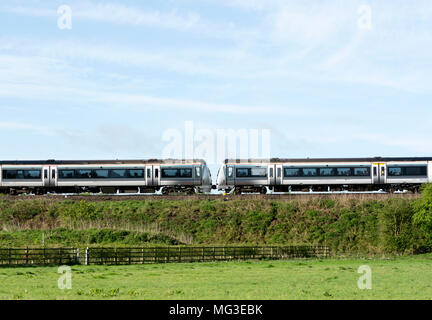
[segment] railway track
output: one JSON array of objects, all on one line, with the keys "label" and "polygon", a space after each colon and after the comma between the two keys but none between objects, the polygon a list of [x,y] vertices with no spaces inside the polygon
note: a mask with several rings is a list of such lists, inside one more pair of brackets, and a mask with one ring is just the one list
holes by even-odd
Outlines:
[{"label": "railway track", "polygon": [[412,199],[417,199],[421,195],[410,193],[377,193],[302,193],[280,194],[243,194],[239,195],[205,194],[187,195],[177,194],[173,195],[133,194],[95,194],[91,195],[71,194],[26,195],[15,196],[7,195],[0,196],[0,200],[48,200],[63,201],[65,200],[80,201],[84,200],[89,201],[117,201],[140,200],[222,200],[226,201],[239,200],[258,200],[281,201],[288,201],[298,199],[338,199],[342,198],[347,199],[367,200],[382,199],[397,197]]}]

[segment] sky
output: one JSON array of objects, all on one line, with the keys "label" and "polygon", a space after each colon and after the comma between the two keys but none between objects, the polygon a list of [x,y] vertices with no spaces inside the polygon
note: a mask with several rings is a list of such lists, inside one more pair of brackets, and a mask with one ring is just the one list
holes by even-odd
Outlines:
[{"label": "sky", "polygon": [[[1,160],[24,159],[134,159],[161,158],[172,143],[184,150],[187,123],[216,137],[218,130],[256,130],[260,139],[264,130],[270,134],[268,149],[272,157],[300,158],[319,157],[432,156],[432,59],[432,3],[428,0],[376,0],[372,1],[314,0],[192,0],[100,1],[76,0],[10,1],[0,0],[0,155]],[[181,135],[183,142],[169,138],[173,132]],[[215,169],[219,160],[209,156],[208,161]]]}]

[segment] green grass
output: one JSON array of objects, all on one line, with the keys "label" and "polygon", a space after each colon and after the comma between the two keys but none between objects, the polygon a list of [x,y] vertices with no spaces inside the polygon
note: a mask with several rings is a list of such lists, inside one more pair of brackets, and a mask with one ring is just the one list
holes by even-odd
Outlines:
[{"label": "green grass", "polygon": [[[348,259],[268,261],[227,262],[125,266],[72,266],[72,290],[60,290],[57,286],[59,275],[56,267],[0,268],[0,299],[221,299],[432,299],[432,254],[414,256],[408,256],[389,259]],[[372,269],[373,288],[369,290],[358,290],[357,283],[360,276],[357,272],[360,265],[369,265]]]}]

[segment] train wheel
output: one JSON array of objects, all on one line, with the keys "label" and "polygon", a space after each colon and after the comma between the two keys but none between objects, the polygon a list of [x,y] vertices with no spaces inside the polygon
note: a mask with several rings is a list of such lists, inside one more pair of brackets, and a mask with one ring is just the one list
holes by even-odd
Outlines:
[{"label": "train wheel", "polygon": [[266,187],[262,187],[260,191],[260,194],[267,194],[267,188]]}]

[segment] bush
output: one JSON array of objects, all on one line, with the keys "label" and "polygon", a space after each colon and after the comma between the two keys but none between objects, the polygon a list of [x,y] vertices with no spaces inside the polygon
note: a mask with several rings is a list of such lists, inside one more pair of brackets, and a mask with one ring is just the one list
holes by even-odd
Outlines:
[{"label": "bush", "polygon": [[427,243],[427,247],[432,248],[432,184],[424,184],[421,189],[422,194],[421,198],[414,202],[414,209],[415,213],[413,216],[413,223],[423,231],[425,235]]}]

